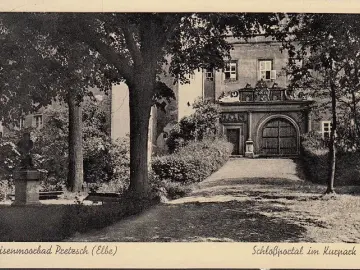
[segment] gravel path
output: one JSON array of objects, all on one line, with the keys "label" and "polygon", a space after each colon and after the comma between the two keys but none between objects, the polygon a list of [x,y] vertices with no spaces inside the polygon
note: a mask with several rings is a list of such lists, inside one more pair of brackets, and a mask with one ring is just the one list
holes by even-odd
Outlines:
[{"label": "gravel path", "polygon": [[[99,231],[76,235],[68,241],[165,242],[198,242],[202,241],[235,242],[360,242],[360,218],[357,214],[360,204],[359,196],[343,195],[332,198],[322,197],[324,187],[311,184],[302,180],[302,174],[298,163],[290,159],[233,159],[203,182],[187,197],[161,204],[137,216],[131,217]],[[349,190],[340,190],[339,191],[348,194]]]}]

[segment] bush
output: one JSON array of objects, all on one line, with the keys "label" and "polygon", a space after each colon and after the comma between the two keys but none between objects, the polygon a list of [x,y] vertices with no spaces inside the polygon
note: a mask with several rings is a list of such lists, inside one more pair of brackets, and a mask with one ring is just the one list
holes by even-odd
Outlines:
[{"label": "bush", "polygon": [[113,143],[110,138],[103,138],[89,137],[84,144],[84,178],[85,182],[94,184],[91,189],[101,192],[117,192],[121,193],[129,186],[130,170],[130,150],[129,152],[130,143],[128,137],[119,139]]},{"label": "bush", "polygon": [[5,200],[7,195],[7,194],[12,193],[13,189],[12,191],[12,185],[8,182],[10,181],[5,180],[1,180],[3,181],[0,181],[0,202]]},{"label": "bush", "polygon": [[[308,134],[302,138],[302,158],[307,178],[311,181],[318,184],[325,184],[327,183],[329,168],[329,152],[317,135]],[[360,152],[338,152],[337,157],[335,173],[335,185],[360,185]]]},{"label": "bush", "polygon": [[160,202],[158,201],[163,201],[169,199],[175,199],[180,198],[185,196],[191,192],[191,188],[190,186],[183,183],[175,182],[170,181],[172,180],[164,179],[160,179],[157,175],[152,172],[154,171],[150,171],[149,178],[149,180],[151,188],[151,198],[155,201]]},{"label": "bush", "polygon": [[13,171],[19,163],[19,154],[16,149],[16,145],[10,140],[6,138],[1,138],[0,141],[0,201],[5,200],[7,194],[13,192]]},{"label": "bush", "polygon": [[12,173],[16,166],[19,164],[20,160],[20,155],[18,151],[16,146],[11,139],[4,138],[0,138],[0,181],[3,180],[7,180],[12,181]]},{"label": "bush", "polygon": [[153,172],[162,180],[168,180],[185,184],[200,182],[217,170],[227,161],[230,156],[232,149],[232,145],[223,139],[207,139],[202,141],[194,141],[189,143],[172,154],[154,158],[152,164]]},{"label": "bush", "polygon": [[220,114],[218,105],[217,105],[210,101],[203,101],[199,100],[194,103],[193,107],[195,111],[192,115],[182,118],[170,131],[169,138],[165,141],[171,154],[173,152],[177,149],[185,145],[190,141],[197,140],[201,140],[206,137],[213,136],[218,134],[218,126]]}]

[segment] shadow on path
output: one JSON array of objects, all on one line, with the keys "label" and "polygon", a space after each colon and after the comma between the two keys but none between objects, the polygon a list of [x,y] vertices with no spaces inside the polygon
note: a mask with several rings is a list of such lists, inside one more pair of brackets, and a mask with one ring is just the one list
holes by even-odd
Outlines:
[{"label": "shadow on path", "polygon": [[[256,202],[246,201],[242,202],[238,201],[227,201],[225,202],[193,203],[169,204],[160,205],[135,218],[130,218],[101,231],[87,235],[82,235],[81,239],[76,237],[69,241],[114,241],[125,242],[129,241],[138,242],[172,242],[193,241],[258,242],[290,242],[307,241],[301,237],[305,229],[295,224],[291,224],[281,219],[269,217],[258,212],[260,209]],[[261,209],[269,212],[282,211],[287,211],[283,208],[270,207]]]},{"label": "shadow on path", "polygon": [[[332,232],[330,214],[324,219],[323,211],[325,203],[322,198],[324,187],[304,181],[300,165],[297,160],[283,159],[254,160],[248,159],[231,160],[223,167],[203,182],[188,196],[157,206],[137,216],[128,218],[102,230],[76,236],[65,241],[152,242],[201,242],[205,241],[228,242],[314,242],[319,232],[325,235],[322,239],[327,239]],[[338,201],[331,201],[326,204],[338,205]],[[357,241],[348,237],[344,241]],[[345,211],[338,211],[340,216]],[[314,232],[309,235],[309,228]]]}]

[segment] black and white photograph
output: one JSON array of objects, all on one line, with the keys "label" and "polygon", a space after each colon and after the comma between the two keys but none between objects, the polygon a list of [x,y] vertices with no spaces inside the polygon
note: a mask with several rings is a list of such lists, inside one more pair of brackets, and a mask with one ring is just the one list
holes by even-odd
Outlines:
[{"label": "black and white photograph", "polygon": [[[0,12],[0,242],[175,242],[360,243],[360,15],[351,13],[221,12],[174,12],[170,13],[128,12]],[[351,255],[353,245],[341,255]],[[101,253],[115,252],[104,247]],[[260,244],[254,251],[262,252]]]}]

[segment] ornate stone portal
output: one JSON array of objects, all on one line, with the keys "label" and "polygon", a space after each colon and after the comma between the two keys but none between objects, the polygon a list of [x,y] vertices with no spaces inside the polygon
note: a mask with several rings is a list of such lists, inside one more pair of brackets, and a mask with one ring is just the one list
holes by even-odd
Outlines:
[{"label": "ornate stone portal", "polygon": [[39,190],[40,172],[34,168],[33,161],[32,162],[31,152],[33,145],[32,141],[29,133],[24,133],[23,138],[19,142],[17,146],[21,156],[20,169],[14,172],[15,184],[15,202],[11,205],[15,206],[36,205],[40,205],[39,196]]},{"label": "ornate stone portal", "polygon": [[[280,88],[275,82],[271,87],[265,81],[260,81],[253,87],[248,84],[243,88],[223,93],[218,100],[221,109],[221,117],[220,121],[223,126],[223,131],[233,145],[239,148],[237,152],[246,157],[286,155],[298,154],[299,143],[297,139],[301,132],[305,132],[310,129],[310,125],[311,119],[304,119],[303,115],[309,115],[310,105],[313,101],[309,98],[305,98],[285,88]],[[259,131],[259,126],[262,120],[269,116],[279,116],[277,120],[281,125],[277,127],[267,126]],[[286,123],[280,120],[287,117],[291,118],[301,130],[295,134],[290,132],[291,126],[286,125],[290,123]],[[239,134],[237,138],[234,134]]]}]

